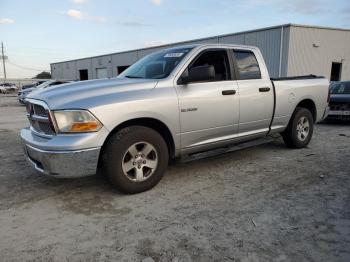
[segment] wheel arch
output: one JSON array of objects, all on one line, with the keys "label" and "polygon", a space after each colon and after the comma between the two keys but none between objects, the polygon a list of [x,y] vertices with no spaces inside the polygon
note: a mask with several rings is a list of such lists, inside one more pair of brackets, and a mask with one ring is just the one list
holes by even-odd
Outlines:
[{"label": "wheel arch", "polygon": [[161,121],[157,119],[149,117],[139,117],[141,118],[136,118],[128,120],[125,121],[117,125],[109,134],[105,140],[102,147],[102,150],[108,141],[111,136],[120,130],[126,127],[133,126],[142,126],[150,128],[154,130],[160,134],[163,138],[167,145],[169,152],[170,159],[175,157],[175,143],[174,138],[168,126]]},{"label": "wheel arch", "polygon": [[299,107],[307,109],[311,112],[313,119],[314,122],[316,122],[317,116],[317,111],[315,103],[312,99],[308,98],[301,100],[296,106],[296,108]]}]

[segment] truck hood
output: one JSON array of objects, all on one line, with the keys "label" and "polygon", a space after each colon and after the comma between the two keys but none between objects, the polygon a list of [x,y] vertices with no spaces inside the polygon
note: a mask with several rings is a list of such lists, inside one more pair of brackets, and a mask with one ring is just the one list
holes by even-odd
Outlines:
[{"label": "truck hood", "polygon": [[121,94],[125,95],[125,93],[136,92],[142,90],[151,89],[155,87],[158,81],[150,79],[139,79],[117,78],[105,79],[82,81],[59,85],[33,91],[26,97],[28,98],[41,100],[47,103],[50,109],[80,109],[78,108],[88,109],[99,105],[99,103],[106,103],[106,101],[115,101],[120,100]]},{"label": "truck hood", "polygon": [[337,103],[350,103],[350,94],[331,94],[330,99],[330,103],[334,102]]}]

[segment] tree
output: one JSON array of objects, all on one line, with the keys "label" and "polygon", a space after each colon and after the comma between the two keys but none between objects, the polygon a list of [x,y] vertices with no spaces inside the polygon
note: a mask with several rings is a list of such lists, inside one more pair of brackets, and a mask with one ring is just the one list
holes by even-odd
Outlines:
[{"label": "tree", "polygon": [[42,71],[44,72],[42,72],[38,74],[33,78],[37,79],[51,79],[51,74],[48,72]]}]

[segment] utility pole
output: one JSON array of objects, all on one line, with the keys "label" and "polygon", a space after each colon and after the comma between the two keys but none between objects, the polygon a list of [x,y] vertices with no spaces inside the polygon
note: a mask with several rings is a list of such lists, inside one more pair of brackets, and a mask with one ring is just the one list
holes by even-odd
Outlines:
[{"label": "utility pole", "polygon": [[2,53],[2,58],[3,64],[4,76],[4,80],[6,83],[6,74],[5,59],[4,50],[3,41],[1,45]]}]

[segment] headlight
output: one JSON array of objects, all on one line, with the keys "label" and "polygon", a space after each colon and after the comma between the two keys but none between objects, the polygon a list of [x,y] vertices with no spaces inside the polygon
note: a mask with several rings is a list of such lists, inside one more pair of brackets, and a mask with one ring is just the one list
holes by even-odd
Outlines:
[{"label": "headlight", "polygon": [[60,133],[74,133],[91,132],[95,132],[99,130],[103,125],[88,111],[84,110],[62,110],[60,111],[53,111],[53,113],[58,131]]}]

